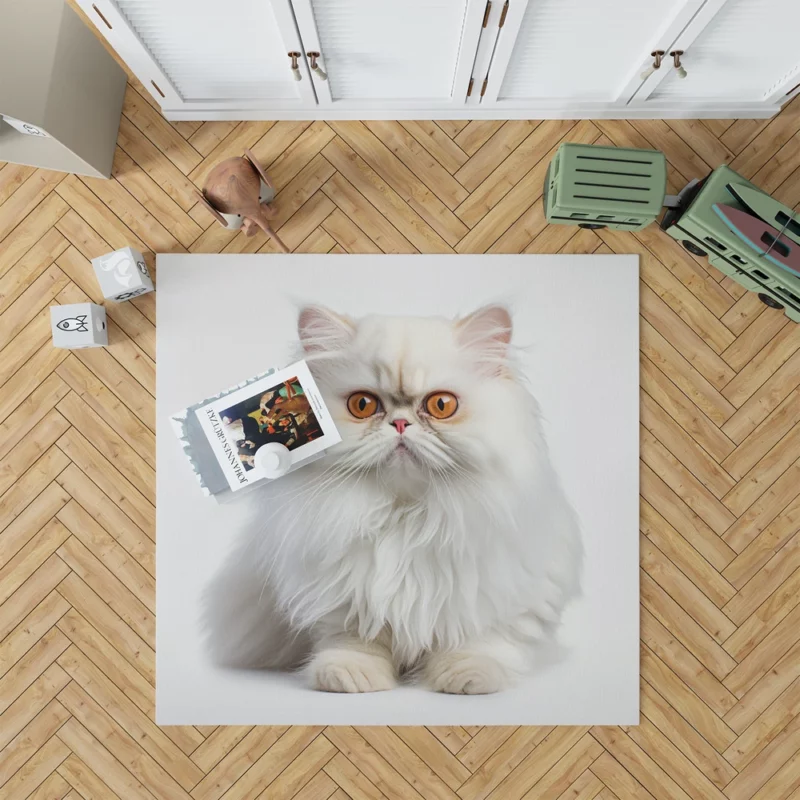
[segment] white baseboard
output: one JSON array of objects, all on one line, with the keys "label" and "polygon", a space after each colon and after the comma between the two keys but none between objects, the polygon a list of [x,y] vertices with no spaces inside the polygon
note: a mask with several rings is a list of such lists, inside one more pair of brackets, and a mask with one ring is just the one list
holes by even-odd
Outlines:
[{"label": "white baseboard", "polygon": [[451,107],[439,109],[425,108],[395,108],[383,109],[372,106],[345,109],[331,107],[308,109],[203,108],[199,103],[197,107],[167,108],[162,109],[164,116],[170,121],[211,120],[346,120],[373,119],[377,120],[516,119],[755,119],[767,119],[780,112],[780,105],[748,104],[699,104],[667,105],[649,104],[645,106],[593,105],[550,107],[507,108],[470,106],[457,109]]}]

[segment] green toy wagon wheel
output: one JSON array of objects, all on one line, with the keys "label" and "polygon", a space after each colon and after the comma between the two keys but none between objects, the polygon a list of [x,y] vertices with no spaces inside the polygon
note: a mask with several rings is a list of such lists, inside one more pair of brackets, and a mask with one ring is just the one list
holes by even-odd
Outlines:
[{"label": "green toy wagon wheel", "polygon": [[707,252],[705,251],[689,240],[683,240],[682,243],[683,247],[689,252],[696,256],[701,257],[707,256]]},{"label": "green toy wagon wheel", "polygon": [[771,308],[781,310],[786,307],[773,298],[766,294],[762,293],[758,293],[758,297],[761,302],[765,305]]}]

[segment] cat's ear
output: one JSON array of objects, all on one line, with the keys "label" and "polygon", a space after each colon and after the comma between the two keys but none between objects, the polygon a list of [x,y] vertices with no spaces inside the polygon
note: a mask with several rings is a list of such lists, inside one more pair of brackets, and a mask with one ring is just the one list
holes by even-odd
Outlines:
[{"label": "cat's ear", "polygon": [[347,346],[352,340],[355,330],[355,325],[349,318],[339,315],[324,306],[305,306],[300,313],[298,321],[298,332],[300,340],[306,352],[310,354],[339,350]]},{"label": "cat's ear", "polygon": [[474,353],[479,361],[499,373],[505,366],[513,327],[510,313],[504,306],[492,305],[483,307],[456,322],[457,339],[461,347]]}]

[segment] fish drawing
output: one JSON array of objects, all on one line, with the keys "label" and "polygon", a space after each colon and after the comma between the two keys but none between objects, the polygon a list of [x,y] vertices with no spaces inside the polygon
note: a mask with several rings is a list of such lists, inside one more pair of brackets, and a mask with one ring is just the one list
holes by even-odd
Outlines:
[{"label": "fish drawing", "polygon": [[66,318],[58,322],[56,327],[63,331],[88,332],[88,325],[86,321],[88,315],[81,315],[71,318]]}]

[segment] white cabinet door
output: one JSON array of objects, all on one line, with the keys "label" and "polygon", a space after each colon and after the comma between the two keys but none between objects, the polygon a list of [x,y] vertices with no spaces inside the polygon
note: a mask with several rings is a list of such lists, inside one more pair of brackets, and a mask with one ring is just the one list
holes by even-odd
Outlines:
[{"label": "white cabinet door", "polygon": [[670,51],[684,50],[680,58],[687,75],[682,79],[674,68],[664,69],[635,95],[634,104],[645,100],[649,104],[671,104],[703,102],[779,103],[793,93],[800,81],[800,44],[797,39],[800,28],[800,0],[709,0],[701,12],[670,46]]},{"label": "white cabinet door", "polygon": [[311,77],[321,109],[441,109],[464,104],[487,0],[291,0],[305,56],[310,62],[311,54],[318,53],[317,64],[327,75],[326,81],[316,72]]},{"label": "white cabinet door", "polygon": [[290,109],[316,106],[316,101],[304,60],[299,63],[302,80],[298,81],[291,69],[290,52],[300,52],[301,46],[288,0],[196,0],[76,0],[114,48],[165,110],[191,111],[193,107],[209,110]]},{"label": "white cabinet door", "polygon": [[510,0],[505,26],[500,30],[481,105],[517,108],[528,106],[555,109],[607,107],[611,104],[625,104],[642,83],[640,74],[652,60],[649,53],[660,48],[664,41],[673,41],[705,0],[549,0]]}]

